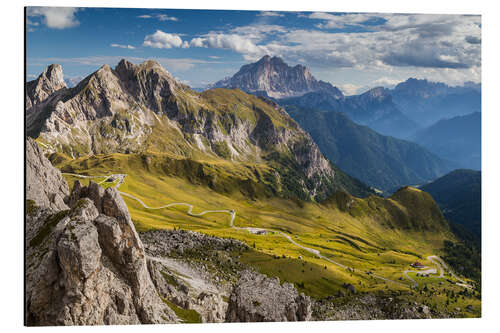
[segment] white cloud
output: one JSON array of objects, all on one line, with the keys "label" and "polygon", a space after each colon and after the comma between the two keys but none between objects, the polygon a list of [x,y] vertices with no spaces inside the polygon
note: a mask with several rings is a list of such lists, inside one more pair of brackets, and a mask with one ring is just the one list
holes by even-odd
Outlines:
[{"label": "white cloud", "polygon": [[178,21],[178,18],[165,14],[156,14],[152,15],[144,14],[145,15],[141,15],[137,16],[138,18],[147,19],[155,18],[161,21]]},{"label": "white cloud", "polygon": [[110,44],[110,47],[120,48],[127,49],[135,49],[135,47],[131,45],[125,45],[113,43],[114,44]]},{"label": "white cloud", "polygon": [[[79,22],[75,16],[75,14],[78,10],[78,8],[62,7],[27,7],[27,16],[32,18],[39,17],[41,18],[41,22],[50,28],[57,29],[61,29],[73,27],[78,26]],[[37,22],[30,24],[37,25]]]},{"label": "white cloud", "polygon": [[[254,61],[266,54],[283,57],[288,63],[302,63],[321,73],[344,69],[353,72],[371,72],[371,76],[366,75],[362,85],[372,85],[378,77],[390,76],[401,81],[406,79],[403,74],[414,76],[422,72],[430,78],[441,77],[444,82],[459,84],[468,78],[475,82],[480,81],[481,55],[481,16],[459,15],[382,14],[347,14],[335,15],[327,13],[300,14],[312,20],[318,20],[322,30],[289,28],[284,26],[259,24],[241,26],[224,31],[213,31],[190,40],[190,47],[226,48],[241,54],[246,61]],[[328,28],[344,28],[348,26],[356,26],[364,28],[359,32],[329,32]],[[388,80],[379,84],[392,84]],[[355,87],[345,87],[351,90]]]},{"label": "white cloud", "polygon": [[211,33],[200,38],[193,38],[190,43],[190,46],[196,47],[219,48],[226,49],[230,49],[240,53],[255,53],[259,51],[259,47],[256,45],[249,39],[236,34]]},{"label": "white cloud", "polygon": [[179,35],[175,34],[166,33],[158,29],[154,34],[148,35],[145,37],[143,45],[148,47],[157,48],[168,48],[166,49],[179,47],[186,48],[190,46],[185,40],[184,43]]},{"label": "white cloud", "polygon": [[213,32],[194,38],[190,42],[190,46],[193,47],[219,48],[232,50],[243,55],[244,59],[249,60],[254,60],[266,54],[276,54],[277,50],[284,48],[280,44],[271,42],[266,45],[256,45],[271,36],[276,36],[286,33],[287,29],[278,25],[248,25],[234,28],[226,32]]},{"label": "white cloud", "polygon": [[373,81],[374,84],[386,87],[391,87],[396,85],[402,81],[400,80],[388,77],[382,77],[378,79]]},{"label": "white cloud", "polygon": [[272,11],[263,11],[258,14],[257,15],[257,16],[268,17],[283,17],[284,15],[283,13]]},{"label": "white cloud", "polygon": [[29,26],[39,26],[40,23],[38,22],[33,21],[28,18],[26,20],[26,24]]},{"label": "white cloud", "polygon": [[178,18],[171,16],[165,15],[167,14],[158,14],[157,17],[160,21],[178,21]]},{"label": "white cloud", "polygon": [[330,29],[338,29],[343,28],[349,25],[354,26],[362,24],[366,22],[374,19],[381,16],[380,15],[368,14],[333,14],[321,12],[314,12],[307,17],[311,19],[316,19],[325,21],[325,23],[320,23],[315,26],[319,28]]},{"label": "white cloud", "polygon": [[363,87],[358,85],[352,84],[344,84],[339,86],[340,90],[347,96],[358,94]]}]

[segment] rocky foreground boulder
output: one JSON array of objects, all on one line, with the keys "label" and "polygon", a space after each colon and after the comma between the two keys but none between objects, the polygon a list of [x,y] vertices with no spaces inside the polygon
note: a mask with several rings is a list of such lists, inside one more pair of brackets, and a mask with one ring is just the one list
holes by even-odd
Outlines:
[{"label": "rocky foreground boulder", "polygon": [[124,201],[115,188],[102,189],[95,183],[82,188],[78,183],[70,196],[64,199],[70,205],[49,199],[51,194],[62,195],[67,187],[58,170],[52,167],[33,142],[28,141],[27,165],[31,168],[39,167],[27,177],[27,188],[28,208],[26,220],[26,321],[29,326],[56,325],[149,324],[177,322],[178,318],[159,296],[153,284],[147,267],[144,247],[135,229]]},{"label": "rocky foreground boulder", "polygon": [[227,322],[267,322],[290,321],[306,321],[311,319],[311,299],[303,294],[299,294],[292,284],[288,283],[281,285],[278,278],[268,278],[265,276],[249,270],[243,272],[239,281],[235,286],[230,297],[226,318]]}]

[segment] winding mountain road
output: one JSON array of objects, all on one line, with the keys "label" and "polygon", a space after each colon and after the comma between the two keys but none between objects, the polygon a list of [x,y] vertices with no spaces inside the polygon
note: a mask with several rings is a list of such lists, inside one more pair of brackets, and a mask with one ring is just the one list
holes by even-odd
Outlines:
[{"label": "winding mountain road", "polygon": [[[294,240],[291,236],[280,231],[276,231],[262,228],[242,227],[238,227],[234,226],[234,222],[236,215],[236,211],[223,209],[221,210],[208,210],[197,213],[193,213],[193,205],[188,203],[181,202],[177,203],[171,203],[156,207],[151,207],[146,204],[140,199],[133,195],[125,192],[118,191],[121,195],[137,201],[140,205],[147,209],[154,210],[164,209],[175,206],[187,206],[187,215],[199,217],[209,213],[226,213],[230,215],[230,227],[239,230],[246,230],[253,233],[257,233],[261,232],[268,233],[273,233],[275,232],[288,240],[294,245],[305,250],[317,257],[333,264],[347,270],[354,271],[354,269],[333,260],[321,254],[318,250],[301,245]],[[441,258],[433,255],[426,258],[438,267],[440,271],[439,278],[444,278],[444,271],[443,266],[457,280],[461,282],[457,284],[467,288],[473,288],[464,281],[459,279],[448,267]],[[65,175],[73,176],[83,178],[105,178],[99,184],[104,182],[113,177],[113,181],[119,180],[115,187],[117,190],[124,181],[126,174],[115,174],[100,176],[90,176],[71,173],[61,173]],[[411,272],[426,274],[437,274],[437,268],[431,268],[424,271],[405,270],[403,274],[416,288],[419,284],[407,274]],[[395,281],[375,274],[371,274],[372,277],[388,282],[406,287],[408,287],[407,284]]]}]

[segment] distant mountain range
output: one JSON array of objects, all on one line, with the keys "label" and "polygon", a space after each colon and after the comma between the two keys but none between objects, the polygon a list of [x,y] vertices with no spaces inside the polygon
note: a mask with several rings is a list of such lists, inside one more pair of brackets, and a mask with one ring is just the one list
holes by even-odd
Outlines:
[{"label": "distant mountain range", "polygon": [[382,135],[365,126],[359,125],[350,120],[345,114],[333,111],[328,112],[287,105],[286,110],[305,130],[309,132],[327,158],[351,175],[376,188],[390,193],[403,185],[410,184],[420,184],[436,178],[456,168],[456,164],[442,159],[415,143]]},{"label": "distant mountain range", "polygon": [[279,57],[264,56],[257,62],[245,65],[233,76],[217,82],[209,87],[233,88],[237,88],[252,94],[273,98],[283,105],[295,105],[315,109],[339,111],[346,113],[350,118],[360,124],[366,125],[384,134],[398,136],[404,136],[418,128],[417,124],[404,115],[392,101],[391,97],[384,88],[376,88],[360,95],[347,97],[336,87],[329,83],[315,79],[311,74],[308,68],[302,65],[289,66]]},{"label": "distant mountain range", "polygon": [[479,171],[460,169],[452,172],[432,182],[421,187],[422,190],[428,192],[438,204],[446,218],[452,222],[459,225],[469,232],[480,238],[481,234],[481,172]]},{"label": "distant mountain range", "polygon": [[458,162],[464,167],[476,170],[481,170],[481,112],[477,112],[467,115],[459,116],[449,119],[443,119],[431,126],[416,133],[411,139],[420,144],[439,156]]},{"label": "distant mountain range", "polygon": [[382,134],[398,137],[407,137],[408,133],[412,133],[418,128],[417,124],[402,113],[394,103],[388,89],[377,87],[359,95],[350,96],[339,98],[322,91],[308,93],[298,97],[282,99],[278,102],[283,105],[293,105],[301,107],[326,111],[336,111],[344,113],[352,120],[361,125],[366,125]]},{"label": "distant mountain range", "polygon": [[400,83],[390,92],[393,97],[394,102],[401,110],[404,114],[422,126],[428,126],[444,118],[449,118],[481,111],[481,84],[468,83],[463,86],[452,87],[442,83],[410,78],[407,81]]},{"label": "distant mountain range", "polygon": [[[305,129],[309,132],[327,158],[351,175],[378,189],[391,192],[403,185],[425,183],[450,171],[458,165],[442,159],[416,144],[377,133],[368,127],[374,128],[381,133],[388,133],[406,136],[416,130],[417,124],[404,115],[393,101],[389,89],[381,88],[374,88],[363,94],[345,97],[341,91],[330,84],[320,83],[314,78],[304,66],[289,67],[279,58],[266,56],[255,63],[243,66],[237,74],[214,85],[241,89],[255,94],[267,96],[286,108],[287,112]],[[300,85],[292,85],[284,78],[293,77],[295,83],[301,81]],[[359,125],[364,124],[370,127]]]},{"label": "distant mountain range", "polygon": [[392,89],[377,87],[358,95],[346,96],[336,87],[329,83],[316,80],[305,66],[299,65],[292,67],[287,65],[281,58],[265,56],[257,62],[245,65],[233,76],[220,81],[209,87],[238,88],[250,93],[270,97],[277,100],[283,105],[293,105],[326,111],[336,111],[343,112],[352,120],[359,124],[366,125],[382,134],[407,139],[419,129],[432,124],[442,119],[481,111],[481,84],[468,83],[460,87],[451,87],[445,84],[411,78]]}]

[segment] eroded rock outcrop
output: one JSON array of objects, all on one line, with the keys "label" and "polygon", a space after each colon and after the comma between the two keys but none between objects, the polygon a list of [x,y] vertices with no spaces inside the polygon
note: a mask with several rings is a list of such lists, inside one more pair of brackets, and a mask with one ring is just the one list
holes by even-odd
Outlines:
[{"label": "eroded rock outcrop", "polygon": [[288,283],[281,285],[278,278],[270,278],[252,271],[244,271],[239,281],[235,286],[230,297],[226,320],[230,322],[244,322],[303,321],[311,319],[311,299],[303,294],[299,294],[292,284]]},{"label": "eroded rock outcrop", "polygon": [[234,253],[248,251],[247,245],[240,241],[232,239],[225,239],[185,230],[155,230],[141,233],[141,238],[144,243],[148,259],[148,266],[153,282],[161,296],[179,307],[190,311],[199,317],[199,322],[224,322],[226,318],[227,306],[227,299],[242,267],[235,262],[237,258],[230,255]]},{"label": "eroded rock outcrop", "polygon": [[28,137],[26,144],[26,199],[34,201],[35,205],[51,208],[57,210],[67,209],[69,207],[64,203],[64,199],[68,194],[68,187],[66,182],[58,169],[54,168],[49,160],[44,156],[42,151],[35,141]]},{"label": "eroded rock outcrop", "polygon": [[[144,248],[131,220],[128,209],[115,188],[101,189],[96,183],[91,183],[89,187],[82,187],[77,183],[67,202],[71,205],[58,207],[51,200],[40,199],[29,205],[26,221],[27,226],[26,231],[27,244],[26,253],[26,320],[28,325],[86,325],[159,323],[178,322],[177,316],[161,299],[151,279],[147,266]],[[59,175],[49,162],[45,166],[45,173],[36,172],[27,178],[28,199],[43,189],[53,189],[54,183],[67,186],[63,179],[58,179],[55,175]],[[34,151],[27,156],[27,164],[31,164],[44,158],[36,147],[30,147]]]}]

